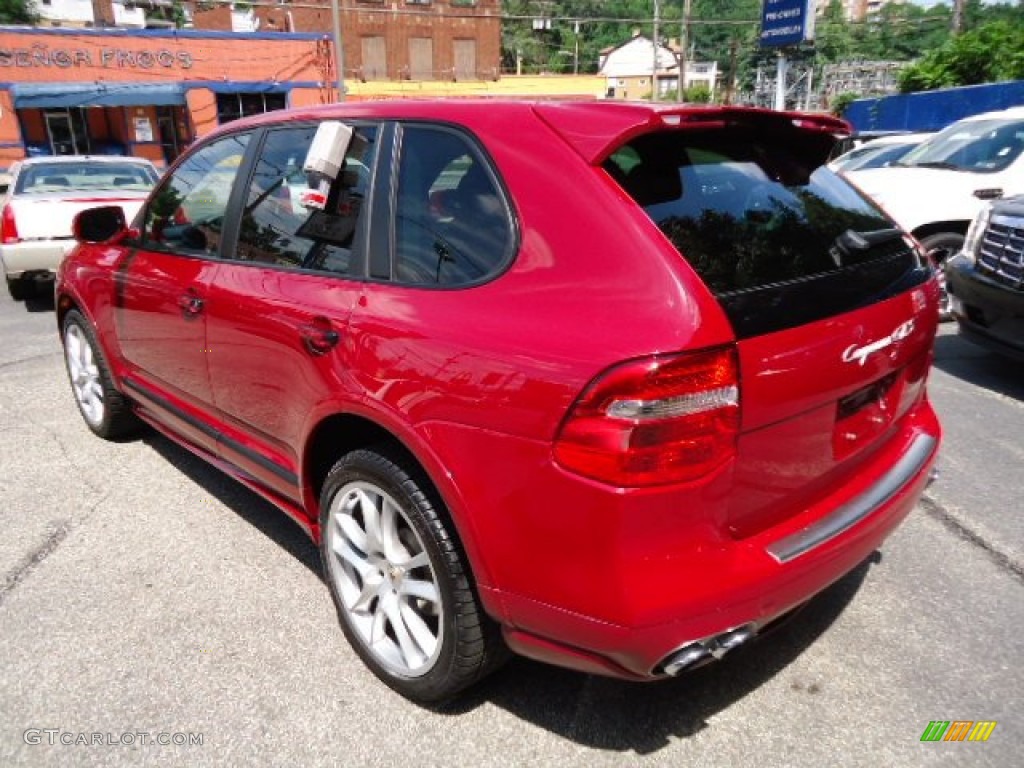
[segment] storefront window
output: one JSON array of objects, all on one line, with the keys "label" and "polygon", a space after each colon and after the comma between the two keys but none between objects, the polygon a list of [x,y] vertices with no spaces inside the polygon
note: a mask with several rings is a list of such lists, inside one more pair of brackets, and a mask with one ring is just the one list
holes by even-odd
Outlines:
[{"label": "storefront window", "polygon": [[223,93],[217,95],[217,105],[218,123],[223,124],[243,117],[286,108],[286,93],[235,93],[227,94]]}]

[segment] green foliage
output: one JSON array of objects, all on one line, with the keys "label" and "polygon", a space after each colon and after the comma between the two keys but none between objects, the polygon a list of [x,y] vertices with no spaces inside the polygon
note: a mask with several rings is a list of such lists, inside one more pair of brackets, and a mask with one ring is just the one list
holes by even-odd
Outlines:
[{"label": "green foliage", "polygon": [[907,92],[1002,81],[1024,79],[1024,18],[1015,22],[1001,20],[985,24],[949,40],[945,44],[928,54],[901,73],[899,85],[902,92]]},{"label": "green foliage", "polygon": [[34,0],[0,0],[0,24],[23,25],[36,23],[39,19]]},{"label": "green foliage", "polygon": [[703,104],[710,103],[711,99],[711,93],[708,87],[702,84],[687,87],[684,93],[684,100],[689,103],[699,103]]},{"label": "green foliage", "polygon": [[853,101],[861,96],[856,93],[847,91],[839,94],[833,100],[830,106],[832,114],[838,116],[842,116],[845,111]]}]

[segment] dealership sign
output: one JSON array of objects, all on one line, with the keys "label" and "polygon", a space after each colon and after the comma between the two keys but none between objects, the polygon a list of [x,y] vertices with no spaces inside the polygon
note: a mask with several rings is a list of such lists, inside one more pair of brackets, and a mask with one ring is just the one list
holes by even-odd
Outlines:
[{"label": "dealership sign", "polygon": [[814,32],[815,9],[812,0],[763,0],[762,21],[760,36],[760,47],[768,47],[789,46],[812,40]]}]

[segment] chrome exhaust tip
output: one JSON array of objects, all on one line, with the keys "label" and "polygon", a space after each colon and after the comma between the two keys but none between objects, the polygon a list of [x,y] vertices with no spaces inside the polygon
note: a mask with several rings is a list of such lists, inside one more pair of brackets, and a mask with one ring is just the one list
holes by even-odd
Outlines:
[{"label": "chrome exhaust tip", "polygon": [[676,676],[686,669],[691,667],[698,662],[711,656],[710,651],[699,642],[695,642],[685,647],[671,655],[663,664],[663,669],[664,673],[670,676]]},{"label": "chrome exhaust tip", "polygon": [[671,653],[659,666],[665,674],[673,677],[711,658],[720,659],[728,652],[744,644],[757,634],[757,624],[749,623],[722,633],[690,643]]},{"label": "chrome exhaust tip", "polygon": [[930,471],[927,478],[925,489],[929,488],[932,484],[938,480],[941,474],[938,464],[935,464]]}]

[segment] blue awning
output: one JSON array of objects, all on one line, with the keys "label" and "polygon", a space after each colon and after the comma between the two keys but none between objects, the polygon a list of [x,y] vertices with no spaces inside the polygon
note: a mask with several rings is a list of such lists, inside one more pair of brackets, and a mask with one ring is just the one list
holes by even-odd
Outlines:
[{"label": "blue awning", "polygon": [[86,84],[62,83],[14,83],[11,88],[15,108],[76,107],[101,106],[168,105],[185,105],[184,89],[180,83],[108,83]]}]

